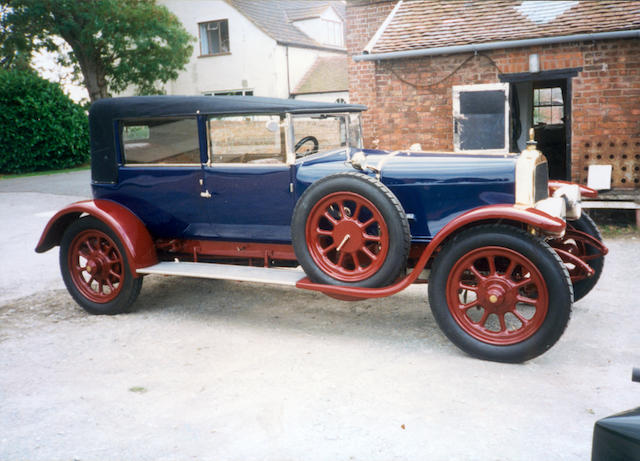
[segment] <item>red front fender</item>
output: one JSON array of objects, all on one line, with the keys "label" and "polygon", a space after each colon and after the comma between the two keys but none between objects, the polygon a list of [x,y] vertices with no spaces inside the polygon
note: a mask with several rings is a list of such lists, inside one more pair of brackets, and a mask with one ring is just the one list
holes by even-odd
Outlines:
[{"label": "red front fender", "polygon": [[88,200],[71,204],[58,212],[49,221],[36,247],[35,252],[42,253],[59,244],[66,229],[72,222],[78,219],[84,214],[90,215],[104,222],[118,237],[125,248],[131,272],[136,277],[136,269],[149,266],[158,262],[154,244],[148,231],[140,219],[126,208],[114,202],[107,200]]},{"label": "red front fender", "polygon": [[565,221],[534,208],[521,208],[515,205],[490,205],[471,210],[453,219],[439,231],[428,246],[436,245],[437,246],[454,232],[459,229],[474,223],[479,223],[483,221],[499,221],[514,222],[529,225],[538,229],[549,235],[558,236],[562,235],[566,227]]}]

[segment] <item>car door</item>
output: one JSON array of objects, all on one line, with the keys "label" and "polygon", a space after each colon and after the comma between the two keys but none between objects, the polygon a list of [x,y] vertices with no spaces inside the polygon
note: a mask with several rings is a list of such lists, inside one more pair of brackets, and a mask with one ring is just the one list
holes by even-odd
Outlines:
[{"label": "car door", "polygon": [[209,222],[204,200],[201,196],[203,180],[202,155],[198,133],[198,123],[195,117],[172,117],[126,120],[119,121],[120,151],[120,165],[118,173],[118,183],[107,192],[101,194],[101,198],[111,198],[132,210],[145,224],[154,237],[181,238],[198,238],[207,234]]},{"label": "car door", "polygon": [[210,221],[208,237],[237,241],[252,241],[286,243],[290,242],[290,224],[294,203],[292,180],[293,166],[287,162],[284,117],[277,115],[251,115],[243,116],[209,117],[207,128],[209,161],[204,168],[204,179],[206,203]]}]

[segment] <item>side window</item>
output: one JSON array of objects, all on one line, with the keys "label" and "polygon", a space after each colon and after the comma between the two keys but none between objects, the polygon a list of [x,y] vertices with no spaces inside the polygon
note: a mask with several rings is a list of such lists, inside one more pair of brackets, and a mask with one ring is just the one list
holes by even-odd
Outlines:
[{"label": "side window", "polygon": [[286,162],[286,149],[285,130],[283,124],[283,117],[276,115],[255,115],[251,116],[233,116],[209,117],[209,155],[214,165],[219,164],[239,163],[246,164],[281,164]]},{"label": "side window", "polygon": [[335,149],[345,146],[347,144],[346,115],[323,115],[297,115],[293,117],[293,125],[294,149],[298,157],[316,152]]},{"label": "side window", "polygon": [[509,149],[509,85],[505,83],[498,84],[487,84],[454,86],[452,91],[454,131],[454,148],[455,152],[474,151],[480,151],[490,153],[507,153]]},{"label": "side window", "polygon": [[196,118],[141,120],[121,121],[121,132],[124,160],[124,165],[163,164],[188,165],[201,163],[198,137],[197,122]]},{"label": "side window", "polygon": [[199,24],[200,48],[201,56],[207,56],[228,53],[230,53],[228,23],[228,19],[213,21]]}]

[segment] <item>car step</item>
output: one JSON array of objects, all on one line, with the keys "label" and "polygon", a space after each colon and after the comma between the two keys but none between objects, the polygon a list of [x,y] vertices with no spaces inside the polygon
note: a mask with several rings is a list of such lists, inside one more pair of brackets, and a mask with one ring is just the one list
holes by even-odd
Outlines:
[{"label": "car step", "polygon": [[150,274],[173,275],[191,277],[243,281],[283,285],[295,286],[298,281],[306,276],[304,272],[301,268],[271,268],[231,265],[227,264],[184,262],[161,262],[152,266],[138,269],[136,273],[143,274]]}]

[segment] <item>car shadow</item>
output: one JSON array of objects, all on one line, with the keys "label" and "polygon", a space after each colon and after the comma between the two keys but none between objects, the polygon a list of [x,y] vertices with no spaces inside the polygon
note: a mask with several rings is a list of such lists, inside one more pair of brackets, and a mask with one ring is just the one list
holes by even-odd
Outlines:
[{"label": "car shadow", "polygon": [[146,276],[140,296],[133,306],[131,315],[147,315],[173,317],[207,323],[224,321],[233,325],[323,336],[364,337],[387,343],[422,343],[428,348],[447,348],[456,351],[439,329],[429,309],[426,285],[415,285],[392,297],[351,302],[336,300],[321,293],[302,290],[296,288],[243,282],[158,276]]}]

